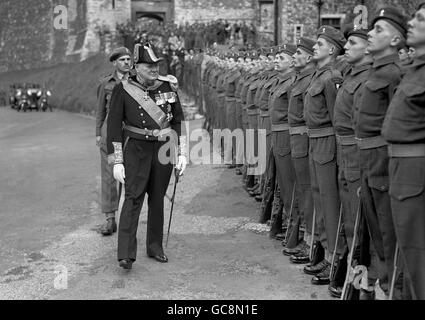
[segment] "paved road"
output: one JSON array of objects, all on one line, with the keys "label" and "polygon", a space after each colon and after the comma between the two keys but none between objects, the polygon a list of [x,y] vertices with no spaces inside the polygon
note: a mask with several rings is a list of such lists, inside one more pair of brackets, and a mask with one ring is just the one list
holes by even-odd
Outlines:
[{"label": "paved road", "polygon": [[[9,299],[330,299],[326,287],[315,287],[310,284],[310,277],[302,274],[302,267],[293,265],[280,252],[282,248],[279,242],[268,239],[266,226],[256,224],[259,205],[242,190],[240,178],[220,165],[201,165],[189,167],[178,189],[172,230],[167,251],[170,260],[169,264],[160,264],[145,256],[146,207],[142,211],[138,233],[139,239],[138,259],[130,272],[118,268],[116,258],[116,236],[106,237],[99,236],[98,229],[104,218],[99,210],[99,155],[94,143],[94,120],[74,114],[57,111],[50,113],[19,113],[0,106],[0,146],[2,151],[0,181],[0,298]],[[168,214],[170,204],[166,200],[166,209]],[[171,195],[172,181],[169,190]]]}]

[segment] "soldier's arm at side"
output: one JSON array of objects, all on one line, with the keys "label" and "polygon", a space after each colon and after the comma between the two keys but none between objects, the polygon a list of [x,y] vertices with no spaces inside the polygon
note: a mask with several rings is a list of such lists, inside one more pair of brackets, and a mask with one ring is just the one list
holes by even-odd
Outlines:
[{"label": "soldier's arm at side", "polygon": [[124,90],[122,84],[120,84],[115,86],[113,90],[111,98],[111,102],[109,114],[107,121],[107,149],[109,157],[112,155],[115,155],[115,163],[123,163],[122,154],[122,122],[124,119]]},{"label": "soldier's arm at side", "polygon": [[342,83],[342,77],[332,75],[334,76],[326,80],[325,85],[324,91],[326,102],[326,103],[328,110],[332,123],[334,123],[334,108],[337,94],[337,90],[336,85],[337,82]]},{"label": "soldier's arm at side", "polygon": [[104,84],[103,82],[98,86],[97,93],[97,98],[96,119],[96,135],[97,137],[101,136],[101,128],[105,119],[106,115],[106,97],[104,88]]}]

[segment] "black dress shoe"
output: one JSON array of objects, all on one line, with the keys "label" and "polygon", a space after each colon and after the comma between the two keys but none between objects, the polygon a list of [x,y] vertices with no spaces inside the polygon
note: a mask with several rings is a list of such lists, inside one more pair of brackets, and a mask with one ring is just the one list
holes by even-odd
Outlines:
[{"label": "black dress shoe", "polygon": [[168,259],[166,255],[164,254],[159,254],[155,255],[149,255],[149,257],[154,259],[158,261],[159,262],[163,263],[167,263],[168,261]]},{"label": "black dress shoe", "polygon": [[325,268],[330,267],[330,263],[325,260],[322,260],[321,262],[315,265],[312,265],[304,267],[304,273],[308,274],[309,275],[317,275],[321,273]]},{"label": "black dress shoe", "polygon": [[258,202],[262,202],[263,198],[261,194],[255,196],[255,200]]},{"label": "black dress shoe", "polygon": [[335,298],[341,298],[342,292],[342,288],[338,286],[333,286],[332,283],[331,283],[328,288],[328,290],[331,296]]},{"label": "black dress shoe", "polygon": [[376,297],[375,292],[376,291],[368,291],[364,289],[360,289],[359,300],[375,300]]},{"label": "black dress shoe", "polygon": [[129,259],[124,259],[119,261],[119,266],[123,268],[124,269],[132,269],[133,260]]},{"label": "black dress shoe", "polygon": [[243,173],[241,169],[242,168],[236,168],[235,173],[237,175],[239,176],[244,174]]},{"label": "black dress shoe", "polygon": [[313,277],[311,281],[313,285],[328,285],[330,282],[330,268],[331,264],[329,262],[326,267],[320,273]]},{"label": "black dress shoe", "polygon": [[117,231],[117,225],[115,221],[115,218],[110,218],[106,220],[108,221],[107,222],[100,230],[101,234],[105,236],[107,236],[111,235]]}]

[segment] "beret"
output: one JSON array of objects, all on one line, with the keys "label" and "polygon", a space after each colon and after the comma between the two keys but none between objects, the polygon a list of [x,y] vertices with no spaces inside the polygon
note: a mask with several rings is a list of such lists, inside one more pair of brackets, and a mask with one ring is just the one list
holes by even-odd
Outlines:
[{"label": "beret", "polygon": [[295,54],[297,47],[295,45],[289,44],[284,44],[280,46],[279,46],[281,51],[279,51],[287,54],[291,56]]},{"label": "beret", "polygon": [[355,25],[352,29],[347,32],[347,38],[351,36],[354,36],[362,38],[366,40],[368,40],[368,34],[369,30],[368,29],[364,29],[360,27]]},{"label": "beret", "polygon": [[395,27],[398,31],[399,30],[404,37],[407,37],[407,24],[408,18],[402,14],[402,12],[398,9],[394,7],[388,6],[381,8],[375,15],[375,16],[372,21],[372,27],[376,22],[380,20],[385,20]]},{"label": "beret", "polygon": [[313,55],[314,54],[314,50],[313,48],[316,42],[314,40],[304,37],[302,37],[298,39],[297,44],[297,48],[301,48],[308,52],[308,53]]},{"label": "beret", "polygon": [[110,53],[109,57],[109,61],[111,62],[116,60],[121,57],[125,55],[131,56],[131,53],[129,49],[125,47],[120,47],[115,49]]},{"label": "beret", "polygon": [[335,28],[331,26],[323,26],[319,28],[317,35],[317,38],[322,37],[328,40],[337,46],[341,49],[343,49],[345,45],[346,41],[342,32]]}]

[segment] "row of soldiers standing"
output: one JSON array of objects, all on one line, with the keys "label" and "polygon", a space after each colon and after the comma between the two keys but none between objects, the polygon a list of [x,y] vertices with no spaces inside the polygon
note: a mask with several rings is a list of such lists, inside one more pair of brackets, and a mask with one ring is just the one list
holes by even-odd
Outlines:
[{"label": "row of soldiers standing", "polygon": [[[375,288],[379,285],[387,297],[398,299],[425,299],[425,42],[425,2],[410,21],[394,7],[386,7],[378,11],[369,30],[354,27],[345,34],[330,26],[319,27],[316,41],[302,36],[295,46],[288,44],[256,51],[223,54],[207,51],[199,62],[198,77],[202,84],[197,93],[206,114],[206,126],[210,129],[251,129],[257,132],[266,132],[265,145],[256,133],[254,142],[256,152],[267,152],[267,163],[264,174],[252,175],[250,160],[245,158],[240,145],[229,145],[223,152],[225,162],[243,176],[246,189],[261,202],[260,222],[271,224],[271,236],[282,241],[284,255],[290,256],[291,263],[306,264],[304,272],[312,276],[313,285],[327,285],[332,296],[344,299],[375,299]],[[407,46],[416,49],[416,57],[405,66],[400,63],[398,50]],[[245,151],[249,139],[245,136]]]}]

